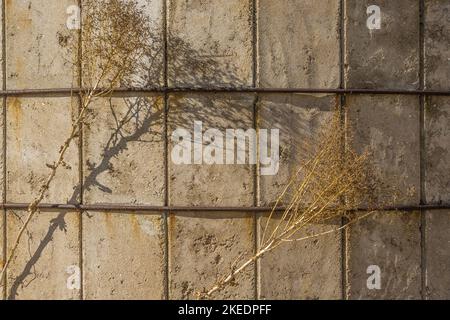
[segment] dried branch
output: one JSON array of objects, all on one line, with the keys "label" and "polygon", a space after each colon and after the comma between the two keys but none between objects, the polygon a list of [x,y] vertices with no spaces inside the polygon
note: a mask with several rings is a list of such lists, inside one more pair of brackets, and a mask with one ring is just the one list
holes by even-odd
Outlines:
[{"label": "dried branch", "polygon": [[115,88],[124,83],[132,81],[138,70],[142,57],[148,52],[151,30],[148,17],[135,0],[130,1],[120,0],[83,0],[83,22],[80,34],[82,57],[79,56],[79,46],[75,42],[72,49],[74,56],[73,67],[74,73],[80,72],[80,66],[83,74],[78,74],[88,89],[80,93],[81,105],[77,117],[72,123],[70,134],[59,149],[57,160],[52,164],[46,164],[51,171],[39,189],[38,194],[30,204],[27,209],[28,214],[16,238],[0,273],[0,279],[3,279],[6,271],[12,261],[25,231],[35,215],[39,210],[39,205],[45,197],[57,172],[60,167],[66,167],[64,159],[67,151],[74,140],[79,136],[83,124],[87,123],[90,106],[95,99],[112,94]]},{"label": "dried branch", "polygon": [[[260,249],[228,274],[215,283],[211,288],[198,294],[199,298],[206,299],[235,282],[235,278],[247,268],[267,254],[286,242],[303,241],[323,236],[346,229],[351,225],[369,216],[376,211],[369,209],[379,202],[378,196],[382,186],[373,173],[369,150],[359,155],[351,148],[352,142],[351,136],[341,122],[340,113],[337,109],[329,122],[324,123],[316,138],[302,143],[306,144],[305,153],[302,157],[301,166],[291,178],[277,199],[262,231],[259,245]],[[310,225],[331,222],[343,217],[348,217],[348,223],[326,231],[305,235],[306,227]],[[350,218],[349,212],[363,205],[368,208],[367,212],[354,218]],[[279,217],[276,212],[278,207],[286,207]],[[343,146],[343,138],[347,134],[347,144]]]}]

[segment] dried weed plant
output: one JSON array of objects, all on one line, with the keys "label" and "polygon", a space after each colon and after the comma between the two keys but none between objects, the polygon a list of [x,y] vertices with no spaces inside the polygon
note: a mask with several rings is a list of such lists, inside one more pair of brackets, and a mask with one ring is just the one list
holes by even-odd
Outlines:
[{"label": "dried weed plant", "polygon": [[[240,256],[233,265],[230,272],[222,277],[208,290],[197,293],[199,299],[209,299],[216,293],[231,285],[237,285],[236,277],[267,254],[285,243],[300,241],[321,237],[342,230],[375,212],[376,205],[380,200],[378,196],[381,189],[386,190],[374,173],[369,149],[359,155],[352,147],[353,143],[350,126],[342,123],[340,110],[336,110],[330,119],[324,123],[316,136],[309,141],[301,141],[302,147],[301,163],[297,171],[293,174],[276,201],[262,229],[257,252],[247,258]],[[331,225],[339,219],[346,217],[340,221],[346,221],[338,226],[322,232],[310,233],[308,226],[315,224],[327,224]],[[350,213],[362,208],[366,209],[362,213],[355,215]],[[397,193],[393,192],[393,199]],[[279,208],[283,208],[280,213]]]},{"label": "dried weed plant", "polygon": [[69,35],[67,39],[78,39],[69,46],[73,58],[71,62],[75,76],[85,88],[79,92],[79,97],[72,95],[72,103],[79,99],[80,105],[78,113],[72,123],[70,134],[59,148],[58,155],[53,163],[46,165],[50,171],[45,181],[40,187],[37,195],[28,206],[27,210],[28,214],[23,223],[7,257],[0,274],[0,279],[4,279],[4,275],[14,256],[23,235],[33,218],[39,211],[39,205],[45,197],[56,174],[57,170],[61,168],[70,169],[64,160],[68,148],[80,135],[82,125],[89,125],[89,108],[96,99],[111,95],[117,87],[132,83],[139,71],[141,64],[151,47],[151,34],[150,21],[143,8],[134,0],[83,0],[83,11],[82,28],[78,32],[77,36]]}]

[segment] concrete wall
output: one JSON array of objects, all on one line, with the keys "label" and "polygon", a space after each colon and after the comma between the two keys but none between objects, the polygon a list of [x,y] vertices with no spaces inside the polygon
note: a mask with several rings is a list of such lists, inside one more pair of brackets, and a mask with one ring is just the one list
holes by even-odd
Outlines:
[{"label": "concrete wall", "polygon": [[[141,0],[154,24],[155,42],[161,42],[150,77],[152,85],[204,87],[357,88],[450,90],[450,3],[446,0],[318,0]],[[298,163],[298,146],[340,102],[338,95],[326,94],[179,93],[166,95],[134,92],[95,102],[94,121],[66,154],[70,169],[58,172],[45,203],[121,204],[163,206],[269,206]],[[267,215],[241,212],[79,212],[43,210],[32,222],[7,275],[6,284],[1,287],[3,299],[122,299],[181,299],[194,297],[195,290],[210,287],[241,253],[254,252]],[[450,210],[380,212],[346,231],[306,242],[287,244],[239,277],[239,286],[228,287],[218,298],[305,299],[353,299],[384,298],[435,299],[450,298]],[[347,118],[355,123],[357,149],[372,145],[379,178],[403,191],[400,206],[450,203],[450,97],[403,95],[358,95],[346,96]],[[34,94],[4,97],[1,110],[0,192],[5,203],[29,202],[48,171],[44,164],[53,160],[78,107],[66,94]],[[70,88],[74,83],[68,54],[60,35],[66,32],[67,7],[77,0],[3,0],[5,7],[2,17],[2,89]],[[174,129],[182,127],[192,130],[193,120],[201,120],[207,128],[279,128],[281,132],[281,162],[278,176],[260,176],[254,165],[175,166],[170,160],[171,141],[167,139]],[[26,213],[19,210],[5,210],[0,223],[0,252],[4,259]],[[381,7],[382,29],[369,31],[366,25],[368,5]],[[377,264],[381,271],[381,290],[367,289],[368,266]],[[80,269],[81,287],[70,286]],[[314,225],[309,228],[320,232],[327,226]]]}]

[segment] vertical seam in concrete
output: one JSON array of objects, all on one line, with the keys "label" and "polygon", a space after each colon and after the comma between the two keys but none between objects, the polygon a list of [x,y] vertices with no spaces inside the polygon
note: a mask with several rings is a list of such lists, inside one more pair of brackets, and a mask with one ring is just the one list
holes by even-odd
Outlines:
[{"label": "vertical seam in concrete", "polygon": [[[258,250],[258,222],[257,224],[258,218],[258,214],[254,212],[252,216],[253,220],[253,250],[255,255]],[[257,174],[258,176],[257,167],[255,163],[252,170],[253,188],[253,206],[257,206],[258,202],[257,197],[257,185],[258,181]],[[256,301],[258,298],[258,294],[259,290],[258,285],[258,278],[259,274],[258,269],[258,263],[254,263],[254,297]],[[257,110],[258,96],[256,93],[255,98],[253,105],[253,127],[256,132],[256,118]]]},{"label": "vertical seam in concrete", "polygon": [[[169,199],[168,182],[169,178],[168,177],[168,96],[167,92],[164,92],[164,122],[163,126],[164,138],[164,205],[168,206]],[[163,283],[164,291],[163,295],[166,300],[170,299],[169,294],[169,237],[168,218],[169,212],[163,213],[164,233],[164,285]],[[168,88],[168,23],[167,10],[168,12],[167,0],[163,0],[163,27],[164,59],[163,57],[164,69],[163,73],[164,81],[164,87]]]},{"label": "vertical seam in concrete", "polygon": [[164,87],[167,88],[168,86],[168,20],[167,13],[168,9],[167,2],[168,0],[163,0],[163,31],[162,29],[163,35],[164,54],[163,61],[163,75]]},{"label": "vertical seam in concrete", "polygon": [[[3,144],[2,150],[3,170],[2,174],[3,176],[3,181],[2,185],[3,189],[2,202],[5,203],[6,201],[6,132],[6,107],[7,99],[5,95],[2,99],[3,103],[2,110],[3,108],[3,136],[2,140]],[[2,3],[2,69],[3,73],[2,82],[2,89],[6,91],[6,19],[5,0],[3,0]],[[2,235],[3,241],[2,246],[2,259],[4,263],[6,262],[7,252],[7,216],[5,208],[2,212],[3,226],[3,231]],[[0,283],[2,284],[3,290],[2,297],[5,301],[7,297],[7,286],[6,288],[7,270],[4,275],[3,279],[0,279]]]},{"label": "vertical seam in concrete", "polygon": [[[344,78],[345,40],[344,42],[345,32],[345,21],[344,23],[345,15],[345,0],[340,0],[339,7],[339,74],[339,80],[340,78],[339,88],[343,88],[346,87]],[[347,245],[346,241],[347,235],[347,230],[343,229],[341,233],[341,298],[346,301],[347,297],[346,292],[347,284]],[[339,96],[339,109],[341,124],[343,131],[342,144],[343,142],[342,151],[342,155],[345,155],[346,134],[345,111],[345,95],[341,94]],[[341,221],[341,225],[347,224],[346,218],[342,217]]]},{"label": "vertical seam in concrete", "polygon": [[[258,36],[257,13],[257,8],[258,4],[257,0],[252,0],[251,6],[252,18],[252,56],[253,60],[252,67],[253,74],[252,85],[255,89],[258,84],[257,79],[258,69],[257,71],[258,61],[258,53],[257,49],[258,45]],[[253,168],[253,202],[254,206],[258,206],[259,202],[258,198],[259,186],[258,171],[258,166],[256,163]],[[259,236],[258,223],[258,213],[253,213],[253,248],[255,255],[258,250],[258,240]],[[254,296],[255,300],[259,300],[259,290],[260,292],[259,283],[259,261],[255,261],[254,268]],[[257,121],[258,109],[259,95],[256,93],[254,97],[253,108],[253,127],[257,132]]]},{"label": "vertical seam in concrete", "polygon": [[[255,255],[257,252],[259,247],[258,242],[259,237],[258,222],[258,213],[254,212],[253,215],[253,242],[254,246],[253,250]],[[253,193],[254,195],[253,200],[253,204],[255,207],[259,205],[258,196],[258,167],[256,163],[253,167]],[[255,300],[259,300],[259,274],[258,261],[255,261],[254,268],[254,296]],[[257,122],[258,106],[259,98],[258,94],[255,94],[255,98],[253,104],[253,127],[256,133],[257,130]]]},{"label": "vertical seam in concrete", "polygon": [[[84,198],[83,190],[84,192],[83,184],[84,180],[83,173],[83,129],[84,127],[81,121],[79,131],[79,139],[78,143],[79,151],[79,177],[80,189],[79,200],[81,204],[83,204]],[[80,23],[80,28],[78,31],[78,45],[77,62],[78,74],[77,83],[78,87],[82,87],[82,31],[81,20]],[[80,113],[81,107],[82,101],[81,97],[78,93],[78,109]],[[80,9],[80,17],[81,19],[82,0],[78,0],[78,5]]]},{"label": "vertical seam in concrete", "polygon": [[[255,168],[256,172],[256,177],[255,200],[255,206],[258,207],[260,206],[260,166],[259,157],[260,153],[259,146],[259,122],[260,124],[259,108],[258,107],[260,99],[258,95],[255,106],[254,122],[256,133],[256,155],[257,159]],[[256,299],[259,300],[261,296],[261,266],[259,258],[255,263],[256,273],[255,284],[256,282]],[[255,213],[255,241],[256,251],[259,250],[260,245],[259,226],[259,222],[262,215],[258,213]]]},{"label": "vertical seam in concrete", "polygon": [[[169,212],[163,212],[164,234],[164,298],[169,300],[169,260],[169,231],[168,220]],[[164,169],[165,183],[165,194],[164,205],[167,206],[168,204],[168,141],[168,134],[167,132],[168,128],[167,124],[168,112],[168,96],[166,92],[164,95],[164,163],[165,171]]]},{"label": "vertical seam in concrete", "polygon": [[257,31],[258,33],[257,24],[257,7],[258,3],[257,0],[252,0],[251,6],[252,18],[252,87],[257,87],[258,83],[257,76],[258,72],[257,67],[257,52],[258,36]]},{"label": "vertical seam in concrete", "polygon": [[[79,257],[80,279],[80,289],[79,296],[81,300],[84,300],[84,283],[83,250],[83,211],[80,210],[78,214],[79,231],[78,235],[79,247]],[[79,134],[79,182],[80,186],[79,190],[80,203],[83,204],[84,200],[84,188],[83,186],[84,182],[83,169],[84,155],[83,151],[84,129],[83,123],[80,123]],[[80,28],[78,31],[78,75],[77,83],[78,81],[78,87],[82,87],[82,21],[81,19],[80,24]],[[78,109],[80,113],[82,106],[82,100],[81,95],[78,94],[77,97],[78,105]],[[80,20],[82,16],[82,0],[78,0],[78,4],[80,11]]]},{"label": "vertical seam in concrete", "polygon": [[[425,95],[421,94],[419,97],[420,101],[420,157],[420,204],[422,205],[426,202],[425,189],[425,170],[426,166],[425,137]],[[419,11],[419,19],[420,23],[419,30],[419,88],[423,90],[425,87],[425,75],[424,71],[425,47],[425,5],[424,0],[420,0]],[[420,211],[421,219],[420,229],[421,233],[421,295],[422,299],[426,299],[426,231],[426,211],[422,210]]]},{"label": "vertical seam in concrete", "polygon": [[340,0],[339,7],[339,57],[340,69],[339,67],[340,73],[339,77],[340,81],[339,88],[344,88],[344,75],[343,77],[344,71],[343,72],[344,67],[344,48],[345,50],[344,43],[344,16],[345,12],[344,9],[345,3],[344,5],[344,0]]}]

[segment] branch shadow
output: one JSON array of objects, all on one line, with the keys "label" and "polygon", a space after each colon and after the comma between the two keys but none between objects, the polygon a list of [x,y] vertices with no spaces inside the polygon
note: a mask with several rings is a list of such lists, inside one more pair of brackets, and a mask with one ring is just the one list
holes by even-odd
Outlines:
[{"label": "branch shadow", "polygon": [[[112,165],[111,161],[125,151],[131,143],[141,141],[142,136],[152,131],[151,127],[156,124],[165,126],[164,120],[166,111],[153,104],[147,96],[134,95],[130,93],[122,97],[127,107],[125,114],[120,120],[115,113],[113,115],[116,124],[104,145],[101,156],[101,161],[94,163],[84,160],[83,166],[87,166],[89,174],[84,177],[83,184],[77,185],[67,203],[78,203],[82,192],[96,187],[104,193],[112,193],[111,189],[100,182],[98,178],[102,173],[108,172]],[[189,78],[195,84],[197,78],[210,83],[223,83],[223,79],[239,82],[234,76],[232,71],[223,68],[223,65],[212,59],[203,57],[190,48],[189,44],[172,35],[170,44],[172,48],[169,54],[169,69],[175,77]],[[67,229],[65,218],[69,212],[63,211],[52,219],[45,234],[41,239],[36,249],[30,254],[30,258],[12,284],[8,296],[8,300],[15,300],[20,294],[20,289],[26,287],[25,282],[28,276],[33,275],[35,267],[48,245],[53,241],[56,232],[61,231],[66,233]],[[150,43],[146,57],[144,57],[137,73],[123,82],[120,86],[129,87],[148,87],[153,86],[164,70],[163,65],[156,63],[161,52],[162,43],[157,40]],[[207,108],[189,108],[190,115],[179,112],[171,121],[172,126],[183,125],[194,118],[201,121],[206,121],[212,117]],[[240,109],[231,107],[218,110],[217,119],[239,119]],[[124,127],[133,127],[132,132],[125,132]],[[118,98],[114,93],[109,99]]]}]

